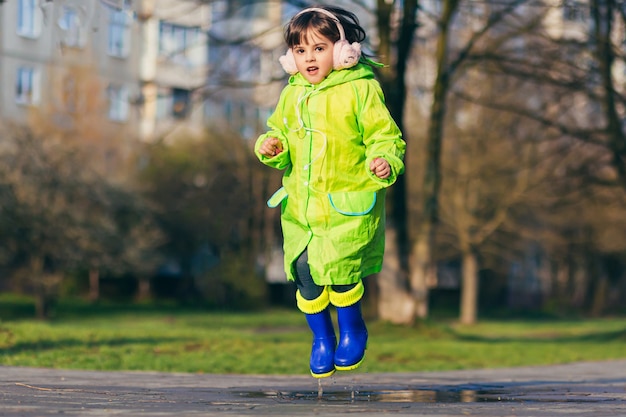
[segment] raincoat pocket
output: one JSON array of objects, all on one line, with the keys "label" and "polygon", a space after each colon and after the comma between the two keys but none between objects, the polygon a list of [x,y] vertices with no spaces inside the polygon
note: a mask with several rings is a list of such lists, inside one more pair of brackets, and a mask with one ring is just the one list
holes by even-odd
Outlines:
[{"label": "raincoat pocket", "polygon": [[329,193],[328,196],[331,205],[338,213],[349,216],[361,216],[370,213],[376,204],[377,197],[377,193],[372,191],[358,191],[356,192],[345,192]]},{"label": "raincoat pocket", "polygon": [[273,208],[279,206],[282,202],[284,200],[287,198],[288,194],[284,187],[280,187],[268,200],[267,203],[268,207]]}]

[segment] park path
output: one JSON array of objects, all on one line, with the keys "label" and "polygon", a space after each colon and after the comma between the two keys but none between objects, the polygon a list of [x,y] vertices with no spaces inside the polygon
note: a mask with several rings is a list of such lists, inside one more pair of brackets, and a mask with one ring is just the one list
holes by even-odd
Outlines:
[{"label": "park path", "polygon": [[569,417],[574,416],[615,417],[626,416],[626,360],[537,367],[414,373],[368,373],[364,371],[337,374],[322,381],[321,392],[317,380],[307,376],[186,374],[174,373],[77,371],[0,366],[0,416],[150,416],[315,416],[381,416],[502,416]]}]

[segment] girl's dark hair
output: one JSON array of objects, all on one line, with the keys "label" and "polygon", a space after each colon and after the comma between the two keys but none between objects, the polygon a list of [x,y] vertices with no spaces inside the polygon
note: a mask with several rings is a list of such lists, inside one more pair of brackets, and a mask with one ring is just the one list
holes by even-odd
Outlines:
[{"label": "girl's dark hair", "polygon": [[[334,42],[340,41],[340,33],[336,23],[333,19],[325,14],[314,11],[307,11],[293,17],[289,23],[285,26],[284,36],[286,43],[289,48],[303,43],[309,30],[313,29]],[[346,39],[350,43],[356,42],[360,43],[365,39],[366,35],[365,30],[361,27],[358,19],[356,15],[348,11],[341,8],[329,6],[316,6],[314,7],[326,10],[334,15],[340,22],[344,30]]]}]

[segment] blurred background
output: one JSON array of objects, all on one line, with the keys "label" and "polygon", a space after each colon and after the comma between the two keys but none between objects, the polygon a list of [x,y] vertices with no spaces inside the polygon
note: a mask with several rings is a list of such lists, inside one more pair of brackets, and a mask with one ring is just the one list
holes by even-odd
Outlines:
[{"label": "blurred background", "polygon": [[[244,310],[294,304],[294,289],[284,280],[279,213],[264,203],[280,185],[281,173],[261,165],[251,150],[288,79],[277,60],[286,51],[281,31],[291,16],[314,2],[298,1],[122,0],[0,0],[0,292],[32,296],[36,316],[49,318],[58,299],[77,297],[96,304],[105,300],[127,303],[162,300],[221,309]],[[362,48],[386,66],[377,70],[389,108],[407,140],[406,172],[388,194],[387,251],[383,272],[366,280],[368,313],[397,324],[430,317],[434,309],[447,308],[467,325],[484,315],[515,311],[598,316],[626,312],[626,3],[622,0],[350,0],[319,3],[339,5],[355,12],[368,34]]]}]

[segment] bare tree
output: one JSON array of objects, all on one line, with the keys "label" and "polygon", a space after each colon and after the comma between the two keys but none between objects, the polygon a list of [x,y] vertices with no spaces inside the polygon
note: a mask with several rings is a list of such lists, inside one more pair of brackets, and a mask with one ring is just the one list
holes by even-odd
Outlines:
[{"label": "bare tree", "polygon": [[[511,208],[524,203],[530,189],[549,179],[540,161],[538,143],[532,139],[540,132],[539,125],[532,128],[513,116],[503,117],[496,112],[467,103],[452,101],[456,121],[449,129],[449,136],[443,158],[443,175],[440,216],[442,226],[438,240],[447,245],[457,249],[461,259],[461,287],[460,322],[464,324],[474,324],[477,319],[479,303],[479,271],[485,257],[486,243],[505,223],[510,216]],[[483,85],[483,94],[500,89],[502,85],[490,89],[478,78],[472,77],[472,85]],[[516,131],[515,136],[510,135],[510,131]]]},{"label": "bare tree", "polygon": [[[408,280],[409,274],[409,215],[407,205],[407,189],[412,171],[410,166],[406,165],[405,175],[400,176],[389,192],[390,211],[387,229],[387,246],[383,270],[378,275],[378,314],[381,319],[393,322],[407,323],[413,321],[415,300],[411,294]],[[374,13],[378,38],[377,55],[385,61],[386,66],[379,71],[380,80],[392,116],[402,131],[404,131],[405,105],[407,92],[406,75],[417,25],[418,2],[416,0],[400,2],[379,0]],[[410,141],[405,134],[405,140]]]},{"label": "bare tree", "polygon": [[[411,318],[424,318],[429,314],[428,297],[429,287],[436,282],[434,260],[435,235],[439,218],[439,197],[442,180],[441,162],[449,95],[456,79],[460,79],[471,67],[469,58],[481,41],[519,7],[524,1],[515,1],[484,11],[487,17],[483,20],[474,20],[471,25],[464,26],[456,21],[459,10],[464,3],[456,0],[442,2],[440,14],[435,13],[431,15],[424,11],[426,22],[431,18],[435,21],[425,27],[433,34],[434,51],[424,50],[433,54],[432,59],[420,59],[433,67],[434,76],[431,85],[426,86],[432,95],[427,122],[428,126],[423,149],[426,153],[419,191],[422,205],[413,229],[414,233],[410,241],[410,252],[409,279],[414,308]],[[414,181],[419,177],[408,175],[408,181]]]},{"label": "bare tree", "polygon": [[[2,152],[2,169],[1,176],[5,192],[2,210],[12,216],[13,232],[2,241],[10,250],[10,264],[17,282],[26,290],[34,294],[37,301],[37,316],[47,318],[58,293],[58,289],[67,271],[84,266],[115,269],[130,249],[113,210],[114,196],[126,201],[133,198],[133,194],[117,192],[113,194],[111,185],[85,164],[85,154],[75,147],[38,136],[26,128],[15,127],[6,135]],[[127,230],[134,230],[126,224]]]},{"label": "bare tree", "polygon": [[[614,80],[614,76],[616,72],[616,61],[621,61],[622,73],[626,65],[626,57],[623,52],[626,41],[625,27],[626,23],[626,6],[623,1],[607,0],[594,0],[589,3],[593,25],[592,37],[593,55],[596,60],[599,74],[599,98],[604,116],[604,127],[600,134],[606,137],[607,146],[612,156],[612,164],[618,175],[618,179],[622,187],[626,189],[626,125],[624,121],[626,117],[626,89],[622,87],[620,92]],[[625,78],[623,73],[621,77],[623,83]],[[617,31],[621,26],[621,34]]]},{"label": "bare tree", "polygon": [[3,160],[2,171],[7,205],[3,205],[3,210],[10,213],[17,228],[4,243],[10,248],[10,263],[17,276],[37,296],[39,317],[46,317],[55,298],[60,284],[70,270],[89,270],[92,300],[98,298],[99,273],[103,271],[117,273],[154,268],[156,260],[154,249],[159,245],[159,234],[151,220],[151,212],[132,187],[132,183],[128,178],[129,156],[132,150],[132,141],[126,139],[125,132],[106,119],[106,104],[101,83],[88,63],[84,65],[54,66],[50,68],[49,75],[52,81],[49,93],[51,98],[45,106],[31,109],[26,126],[12,126],[7,128],[0,155]]},{"label": "bare tree", "polygon": [[[625,113],[623,88],[615,80],[621,79],[619,68],[624,68],[623,39],[624,13],[618,2],[597,1],[586,8],[581,5],[564,5],[562,9],[548,10],[522,22],[517,28],[519,43],[524,49],[503,43],[501,47],[475,54],[472,59],[480,60],[494,75],[498,72],[521,80],[526,86],[527,98],[510,101],[511,97],[491,98],[490,103],[473,93],[471,100],[504,112],[511,112],[543,125],[545,132],[549,132],[553,139],[543,145],[559,151],[560,176],[555,172],[553,178],[556,187],[548,192],[553,201],[544,207],[551,207],[555,215],[545,212],[534,218],[559,238],[544,241],[539,245],[551,258],[543,263],[553,262],[552,270],[557,271],[552,279],[567,283],[568,294],[561,297],[569,302],[577,300],[578,307],[591,303],[595,305],[592,310],[600,311],[607,280],[599,267],[605,243],[597,239],[600,221],[599,210],[594,200],[612,201],[611,206],[623,198],[625,127],[623,123]],[[544,19],[545,15],[560,18],[556,13],[563,13],[563,20]],[[529,50],[535,51],[532,55],[524,52]],[[555,288],[566,288],[559,284]]]}]

